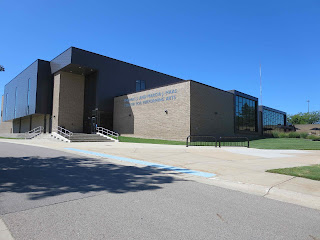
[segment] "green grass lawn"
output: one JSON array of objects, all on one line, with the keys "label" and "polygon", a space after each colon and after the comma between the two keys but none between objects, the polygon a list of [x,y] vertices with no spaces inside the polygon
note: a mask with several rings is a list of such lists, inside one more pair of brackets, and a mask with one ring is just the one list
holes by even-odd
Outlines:
[{"label": "green grass lawn", "polygon": [[22,138],[16,138],[4,137],[0,137],[0,139],[24,139]]},{"label": "green grass lawn", "polygon": [[186,143],[182,141],[177,141],[165,140],[153,139],[135,138],[131,137],[119,136],[119,141],[122,142],[142,143],[156,144],[160,144],[177,145],[185,145]]},{"label": "green grass lawn", "polygon": [[276,169],[269,170],[266,172],[276,173],[281,174],[294,176],[306,178],[320,181],[320,165],[314,165],[310,166],[307,166],[290,168]]},{"label": "green grass lawn", "polygon": [[[269,139],[264,139],[254,140],[250,141],[250,148],[267,149],[286,149],[307,150],[320,150],[320,141],[313,141],[304,139],[288,138],[267,138]],[[156,139],[152,139],[138,138],[119,136],[119,141],[122,142],[143,143],[156,144],[181,145],[187,144],[183,141],[160,140]]]},{"label": "green grass lawn", "polygon": [[254,140],[250,141],[250,148],[267,149],[287,149],[306,150],[320,150],[320,141],[313,141],[305,139],[293,138],[270,138],[266,139]]}]

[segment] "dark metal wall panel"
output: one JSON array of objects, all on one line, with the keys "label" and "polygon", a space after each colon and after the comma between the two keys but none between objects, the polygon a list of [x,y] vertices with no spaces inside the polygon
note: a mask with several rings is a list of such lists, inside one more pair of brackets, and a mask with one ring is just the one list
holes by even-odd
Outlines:
[{"label": "dark metal wall panel", "polygon": [[181,79],[151,70],[114,59],[75,48],[72,48],[72,63],[82,66],[88,67],[97,70],[96,97],[96,106],[105,113],[101,117],[101,121],[106,123],[102,124],[106,127],[112,128],[113,110],[113,101],[114,97],[135,92],[136,80],[144,80],[146,84],[146,89],[150,89],[169,84],[184,81]]},{"label": "dark metal wall panel", "polygon": [[36,113],[43,114],[50,114],[52,113],[52,109],[53,87],[53,77],[51,73],[50,64],[50,62],[42,60],[38,60],[38,75],[37,90],[36,109]]},{"label": "dark metal wall panel", "polygon": [[97,72],[95,72],[91,74],[86,76],[85,79],[84,101],[84,109],[83,126],[84,132],[89,133],[91,133],[91,120],[92,112],[96,107],[96,86]]},{"label": "dark metal wall panel", "polygon": [[55,73],[57,72],[71,63],[72,49],[73,48],[70,48],[68,49],[59,55],[50,62],[51,68],[51,73]]},{"label": "dark metal wall panel", "polygon": [[[9,82],[5,87],[4,94],[4,108],[3,112],[4,117],[2,118],[6,121],[36,113],[36,101],[37,81],[38,63],[38,59],[28,67],[16,77]],[[28,79],[30,82],[29,105],[29,108],[28,105]],[[16,108],[16,115],[15,112],[15,106]]]}]

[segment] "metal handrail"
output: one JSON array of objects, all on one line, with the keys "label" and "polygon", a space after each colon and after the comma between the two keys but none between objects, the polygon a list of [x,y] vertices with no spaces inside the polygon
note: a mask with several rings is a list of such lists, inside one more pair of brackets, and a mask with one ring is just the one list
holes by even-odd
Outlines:
[{"label": "metal handrail", "polygon": [[96,132],[110,137],[111,135],[111,137],[116,139],[117,141],[119,137],[119,133],[113,131],[102,127],[98,127],[97,125],[96,130]]},{"label": "metal handrail", "polygon": [[[250,145],[249,144],[250,141],[248,137],[220,137],[219,140],[219,147],[221,147],[221,140],[225,139],[228,140],[238,140],[242,139],[245,140],[241,142],[243,142],[247,141],[248,145],[247,146],[248,149]],[[239,142],[237,141],[229,141],[230,143],[233,142]]]},{"label": "metal handrail", "polygon": [[[217,141],[216,137],[212,136],[204,135],[200,136],[202,135],[189,135],[186,140],[186,147],[191,146],[191,138],[193,137],[197,138],[195,137],[202,138],[209,138],[214,139],[215,145],[216,148],[217,146]],[[202,141],[196,141],[199,142],[204,142]],[[190,144],[188,143],[190,142]],[[190,138],[190,141],[189,140]]]},{"label": "metal handrail", "polygon": [[70,139],[73,134],[74,133],[60,126],[57,126],[57,128],[53,128],[53,132],[55,132],[60,135],[70,140]]},{"label": "metal handrail", "polygon": [[43,132],[44,128],[41,126],[39,126],[25,133],[25,139],[31,139],[39,135]]}]

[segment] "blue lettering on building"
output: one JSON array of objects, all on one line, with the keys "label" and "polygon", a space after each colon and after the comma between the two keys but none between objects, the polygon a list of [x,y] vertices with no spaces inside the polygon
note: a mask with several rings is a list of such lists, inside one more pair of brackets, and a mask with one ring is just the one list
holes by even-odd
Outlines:
[{"label": "blue lettering on building", "polygon": [[170,89],[172,90],[167,90],[162,92],[158,92],[152,93],[147,94],[136,97],[132,97],[130,98],[124,99],[124,105],[125,107],[138,106],[160,102],[176,100],[178,96],[174,95],[178,92],[177,89]]}]

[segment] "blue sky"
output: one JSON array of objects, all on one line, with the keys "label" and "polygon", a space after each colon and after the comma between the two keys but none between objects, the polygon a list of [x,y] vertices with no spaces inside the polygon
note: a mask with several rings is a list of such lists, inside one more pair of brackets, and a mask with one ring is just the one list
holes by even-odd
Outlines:
[{"label": "blue sky", "polygon": [[73,46],[125,61],[185,79],[192,79],[225,90],[235,89],[259,97],[259,63],[262,67],[263,96],[262,100],[264,105],[285,111],[290,114],[307,111],[307,100],[310,100],[310,111],[320,110],[320,1],[316,0],[293,1],[295,0],[269,1],[213,1],[176,1],[172,0],[150,1],[80,1],[57,0],[53,1],[0,1],[0,20],[1,24],[0,47],[0,64],[5,66],[6,72],[0,72],[0,93],[3,94],[4,85],[17,75],[36,59],[50,60],[69,47]]}]

